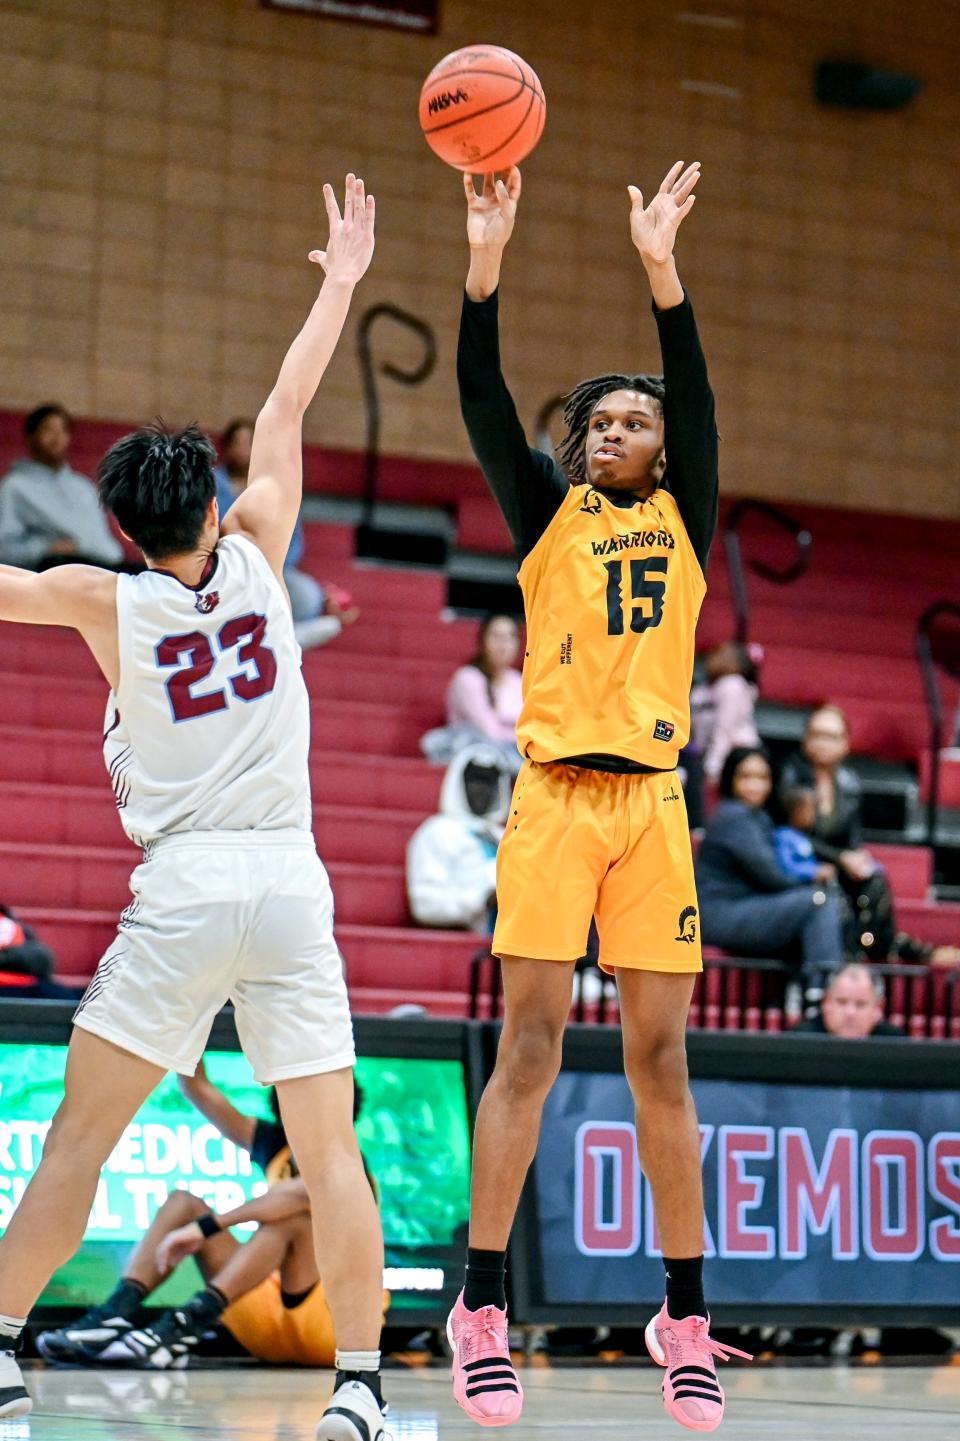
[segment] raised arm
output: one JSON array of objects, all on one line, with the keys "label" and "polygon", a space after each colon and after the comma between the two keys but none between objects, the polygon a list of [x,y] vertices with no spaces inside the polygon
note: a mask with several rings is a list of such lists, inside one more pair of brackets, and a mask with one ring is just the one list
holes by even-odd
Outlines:
[{"label": "raised arm", "polygon": [[673,253],[677,230],[695,203],[694,189],[701,175],[698,161],[685,169],[680,161],[668,173],[649,206],[645,206],[638,187],[629,186],[631,235],[649,279],[660,340],[664,380],[665,481],[676,501],[701,568],[706,569],[710,545],[716,527],[718,499],[718,451],[714,401],[692,308],[679,280]]},{"label": "raised arm", "polygon": [[565,496],[569,485],[553,460],[529,446],[501,370],[498,323],[498,290],[504,250],[512,234],[521,190],[520,171],[514,167],[505,181],[486,175],[481,193],[477,193],[472,176],[464,176],[470,263],[462,311],[457,360],[457,371],[462,413],[473,450],[503,514],[521,559],[536,543]]},{"label": "raised arm", "polygon": [[244,534],[262,550],[274,571],[280,576],[302,501],[302,420],[338,343],[355,287],[368,268],[373,255],[375,208],[373,196],[365,196],[363,180],[347,175],[342,217],[331,185],[325,185],[323,191],[331,235],[325,251],[311,251],[309,259],[323,268],[325,280],[304,326],[288,350],[275,385],[257,419],[253,439],[248,484],[223,521],[222,534]]},{"label": "raised arm", "polygon": [[256,1118],[243,1113],[208,1079],[203,1062],[201,1060],[193,1077],[182,1076],[178,1078],[181,1091],[204,1117],[225,1137],[249,1152],[252,1148],[256,1129]]}]

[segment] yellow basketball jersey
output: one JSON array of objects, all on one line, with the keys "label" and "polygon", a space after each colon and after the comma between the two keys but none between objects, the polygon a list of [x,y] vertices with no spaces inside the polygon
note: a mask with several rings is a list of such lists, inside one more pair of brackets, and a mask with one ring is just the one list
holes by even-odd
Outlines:
[{"label": "yellow basketball jersey", "polygon": [[689,691],[693,667],[695,627],[706,589],[705,580],[672,495],[657,490],[644,502],[621,508],[587,485],[573,486],[540,539],[524,560],[518,575],[526,606],[527,648],[523,672],[523,704],[517,727],[519,751],[538,763],[584,755],[611,755],[656,768],[672,768],[689,735]]}]

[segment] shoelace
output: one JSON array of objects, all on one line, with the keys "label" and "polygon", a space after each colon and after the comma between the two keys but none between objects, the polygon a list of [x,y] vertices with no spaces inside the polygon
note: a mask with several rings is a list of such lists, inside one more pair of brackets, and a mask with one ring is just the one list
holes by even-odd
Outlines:
[{"label": "shoelace", "polygon": [[476,1355],[484,1344],[488,1344],[497,1350],[502,1349],[507,1354],[507,1346],[506,1329],[503,1323],[491,1314],[492,1308],[485,1308],[480,1314],[484,1319],[471,1323],[470,1329],[465,1332],[462,1341],[462,1351],[464,1360]]},{"label": "shoelace", "polygon": [[734,1356],[748,1361],[754,1360],[752,1355],[736,1348],[716,1341],[705,1333],[707,1324],[701,1323],[685,1335],[671,1328],[674,1339],[672,1345],[678,1353],[676,1360],[671,1359],[670,1370],[686,1364],[695,1364],[693,1352],[706,1350],[709,1355],[725,1362]]}]

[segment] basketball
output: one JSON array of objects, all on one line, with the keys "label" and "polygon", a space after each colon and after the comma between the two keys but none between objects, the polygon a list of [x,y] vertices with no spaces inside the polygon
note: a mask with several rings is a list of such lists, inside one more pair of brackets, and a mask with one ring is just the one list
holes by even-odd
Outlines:
[{"label": "basketball", "polygon": [[433,68],[422,87],[419,105],[420,124],[429,147],[446,163],[467,173],[503,171],[523,160],[536,146],[544,128],[546,105],[543,88],[535,72],[520,56],[498,45],[478,45],[455,50]]}]

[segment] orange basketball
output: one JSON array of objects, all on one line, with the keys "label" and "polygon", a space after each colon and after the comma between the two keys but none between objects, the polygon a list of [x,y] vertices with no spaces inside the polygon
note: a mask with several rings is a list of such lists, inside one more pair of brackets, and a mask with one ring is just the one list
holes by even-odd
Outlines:
[{"label": "orange basketball", "polygon": [[421,91],[419,106],[420,124],[428,144],[447,164],[466,172],[479,173],[505,170],[524,159],[535,148],[544,128],[546,105],[542,86],[535,72],[522,58],[501,46],[479,45],[459,49],[441,60],[428,75]]}]

